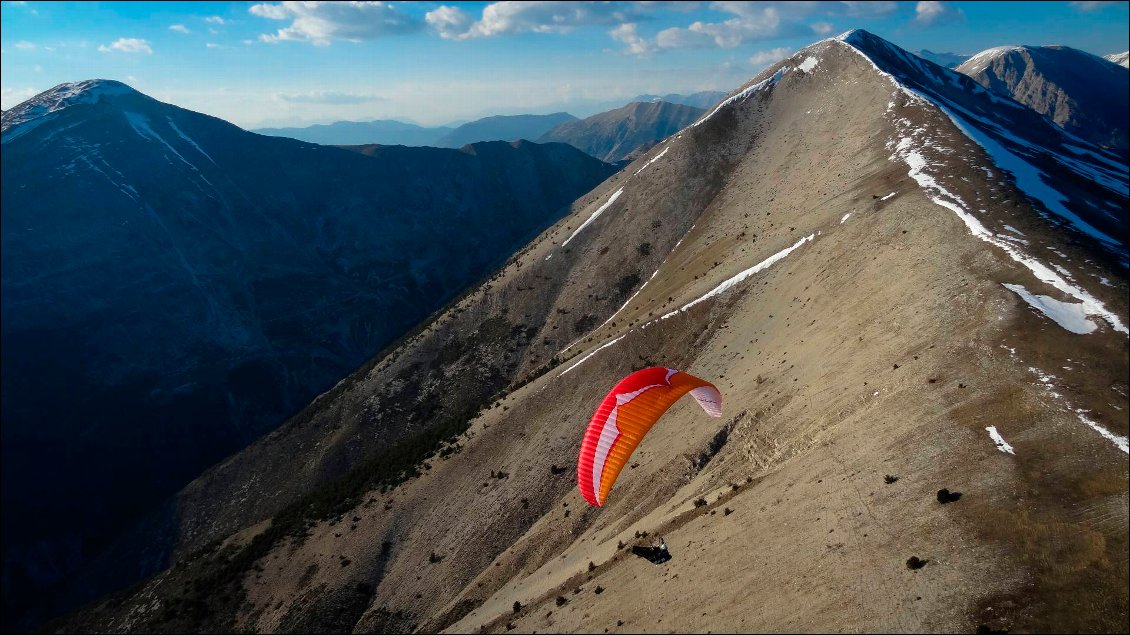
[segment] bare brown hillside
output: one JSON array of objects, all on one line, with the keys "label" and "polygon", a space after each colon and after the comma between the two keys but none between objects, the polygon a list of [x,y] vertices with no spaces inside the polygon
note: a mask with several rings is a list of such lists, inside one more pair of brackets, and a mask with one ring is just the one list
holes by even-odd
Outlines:
[{"label": "bare brown hillside", "polygon": [[[1075,169],[1096,170],[1094,183],[1076,175],[1054,185],[1073,194],[1063,208],[1030,200],[1022,172],[1003,172],[981,143],[1004,149],[1054,134],[1031,127],[1011,141],[976,141],[950,117],[957,110],[996,118],[990,97],[943,73],[903,65],[903,51],[858,31],[814,45],[768,69],[703,118],[668,139],[577,202],[573,213],[536,239],[493,277],[385,355],[323,395],[288,425],[198,479],[180,498],[182,561],[161,575],[54,625],[57,631],[454,632],[785,632],[1115,631],[1127,621],[1127,277],[1118,260],[1126,245],[1101,238],[1125,225],[1125,183],[1084,156]],[[723,419],[708,419],[691,403],[677,403],[646,437],[602,509],[588,507],[576,489],[575,463],[581,436],[595,405],[616,381],[634,369],[663,364],[714,381],[725,397]],[[675,559],[658,567],[630,554],[630,546],[649,543],[664,535]],[[441,449],[413,470],[398,462],[437,438]],[[1031,157],[1042,166],[1059,162],[1054,139]]]}]

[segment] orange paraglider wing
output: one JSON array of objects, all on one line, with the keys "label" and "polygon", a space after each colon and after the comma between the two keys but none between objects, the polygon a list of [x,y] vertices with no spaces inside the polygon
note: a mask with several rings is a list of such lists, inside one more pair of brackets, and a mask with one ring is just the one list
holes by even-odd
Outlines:
[{"label": "orange paraglider wing", "polygon": [[690,392],[706,413],[713,417],[721,417],[722,396],[714,385],[684,372],[663,367],[652,367],[635,372],[624,378],[605,397],[590,421],[583,440],[578,460],[578,486],[585,499],[594,506],[602,506],[620,472],[637,446],[656,421],[683,395]]}]

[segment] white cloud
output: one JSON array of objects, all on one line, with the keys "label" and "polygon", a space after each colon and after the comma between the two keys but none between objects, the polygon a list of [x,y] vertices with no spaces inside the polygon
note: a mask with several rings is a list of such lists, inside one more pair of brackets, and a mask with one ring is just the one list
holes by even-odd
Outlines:
[{"label": "white cloud", "polygon": [[622,42],[627,45],[625,52],[636,55],[646,55],[655,52],[656,48],[652,43],[638,34],[636,23],[625,23],[610,31],[612,39]]},{"label": "white cloud", "polygon": [[348,105],[384,101],[386,98],[377,95],[323,91],[313,91],[304,93],[279,93],[274,96],[278,99],[289,103],[308,104]]},{"label": "white cloud", "polygon": [[41,65],[37,64],[33,66],[33,71],[39,73],[37,72],[42,72],[43,69]]},{"label": "white cloud", "polygon": [[946,3],[938,0],[922,0],[916,4],[914,23],[923,26],[930,26],[936,24],[963,19],[964,15],[961,10],[956,10]]},{"label": "white cloud", "polygon": [[1074,1],[1069,3],[1074,8],[1083,12],[1092,12],[1096,11],[1120,4],[1126,4],[1121,2],[1107,1]]},{"label": "white cloud", "polygon": [[27,100],[40,92],[32,88],[27,88],[15,89],[6,87],[0,89],[0,107],[6,110],[11,108]]},{"label": "white cloud", "polygon": [[556,1],[526,2],[500,1],[488,5],[483,9],[480,19],[476,21],[458,7],[442,6],[426,14],[425,19],[443,38],[458,40],[531,32],[540,33],[566,33],[580,26],[609,26],[633,22],[661,9],[682,8],[651,2],[602,2]]},{"label": "white cloud", "polygon": [[37,47],[34,43],[27,41],[17,41],[14,46],[18,49],[23,50],[33,50]]},{"label": "white cloud", "polygon": [[384,2],[288,2],[277,4],[257,4],[250,7],[249,12],[259,17],[278,20],[292,20],[290,25],[279,30],[274,34],[261,34],[259,40],[265,42],[278,42],[286,40],[310,42],[319,46],[328,46],[333,40],[362,41],[386,35],[409,33],[423,28],[423,22],[402,12],[392,4]]},{"label": "white cloud", "polygon": [[205,18],[205,22],[209,23],[222,25],[227,24],[227,21],[223,18],[219,16],[209,16]]},{"label": "white cloud", "polygon": [[249,12],[254,15],[270,19],[281,20],[285,20],[290,14],[282,5],[260,4],[250,6]]},{"label": "white cloud", "polygon": [[28,2],[24,1],[15,0],[5,3],[12,7],[19,7],[26,10],[30,15],[37,16],[39,15],[38,11],[30,6]]},{"label": "white cloud", "polygon": [[785,47],[781,47],[770,50],[756,52],[749,60],[749,63],[756,68],[760,69],[779,61],[790,55],[794,51]]},{"label": "white cloud", "polygon": [[216,49],[221,48],[221,45],[214,43],[208,42],[210,43],[206,43],[206,48],[212,49]]},{"label": "white cloud", "polygon": [[718,1],[710,4],[710,9],[733,16],[719,21],[696,21],[685,27],[672,27],[657,33],[656,43],[660,48],[667,49],[715,47],[732,48],[751,42],[788,37],[808,36],[813,32],[823,35],[830,34],[834,27],[826,20],[807,25],[809,19],[848,17],[853,18],[888,15],[899,8],[894,2],[749,2]]},{"label": "white cloud", "polygon": [[828,22],[818,22],[810,25],[813,31],[819,35],[827,35],[833,32],[835,29],[834,25]]},{"label": "white cloud", "polygon": [[470,28],[475,21],[471,16],[457,7],[441,6],[435,10],[428,12],[425,16],[425,20],[443,39],[465,39],[469,37]]},{"label": "white cloud", "polygon": [[146,40],[137,38],[120,38],[109,46],[101,45],[97,48],[101,52],[112,52],[137,53],[152,54],[152,49]]},{"label": "white cloud", "polygon": [[169,30],[174,31],[185,34],[190,34],[191,30],[186,27],[185,25],[181,24],[174,24],[169,26]]}]

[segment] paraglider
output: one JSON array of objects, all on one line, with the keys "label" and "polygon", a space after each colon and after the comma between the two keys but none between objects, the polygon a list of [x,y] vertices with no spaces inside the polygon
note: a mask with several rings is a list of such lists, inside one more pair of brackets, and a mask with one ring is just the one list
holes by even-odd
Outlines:
[{"label": "paraglider", "polygon": [[680,398],[689,392],[708,415],[714,417],[721,417],[722,396],[713,384],[687,373],[663,367],[652,367],[632,373],[619,382],[604,398],[591,419],[583,439],[578,460],[578,487],[586,501],[595,506],[602,507],[616,479],[633,452],[657,420]]}]

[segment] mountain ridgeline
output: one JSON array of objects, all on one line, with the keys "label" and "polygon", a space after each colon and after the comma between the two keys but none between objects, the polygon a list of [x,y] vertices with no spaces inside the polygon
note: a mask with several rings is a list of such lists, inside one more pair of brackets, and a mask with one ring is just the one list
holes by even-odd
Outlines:
[{"label": "mountain ridgeline", "polygon": [[1125,159],[1130,153],[1127,118],[1130,111],[1130,73],[1116,63],[1076,49],[1062,46],[1014,46],[989,49],[974,56],[957,66],[956,70],[971,77],[982,85],[1000,95],[1008,97],[1046,116],[1065,130],[1091,143],[1114,150]]},{"label": "mountain ridgeline", "polygon": [[692,123],[705,112],[703,109],[661,101],[647,102],[634,102],[623,107],[581,120],[562,123],[536,140],[540,143],[549,142],[567,143],[603,161],[614,162],[645,152],[657,143]]},{"label": "mountain ridgeline", "polygon": [[[816,43],[775,64],[575,202],[570,213],[532,240],[487,280],[329,390],[276,430],[200,476],[176,496],[171,534],[136,532],[120,544],[136,551],[171,536],[175,564],[154,577],[47,626],[52,632],[564,632],[1115,631],[1125,627],[1127,578],[1127,167],[1117,156],[1068,133],[1026,106],[862,30]],[[662,364],[715,382],[723,396],[723,419],[707,419],[694,404],[677,402],[648,434],[602,508],[589,507],[577,491],[573,468],[585,424],[607,391],[632,370]],[[658,568],[631,552],[663,535],[674,559]]]},{"label": "mountain ridgeline", "polygon": [[424,127],[394,120],[379,120],[363,122],[341,121],[330,124],[321,124],[304,127],[252,129],[252,132],[269,136],[285,137],[323,145],[352,145],[371,144],[417,146],[436,146],[439,139],[452,132],[455,128],[447,127]]},{"label": "mountain ridgeline", "polygon": [[[385,146],[367,154],[246,132],[229,123],[154,100],[118,82],[97,80],[59,86],[3,113],[2,270],[4,612],[7,618],[40,590],[65,578],[122,530],[211,465],[260,437],[501,263],[530,238],[568,212],[569,204],[613,173],[614,168],[563,144],[484,142],[458,150]],[[164,564],[162,548],[156,543],[146,557],[118,563],[124,581]],[[94,583],[87,593],[107,590]]]}]

